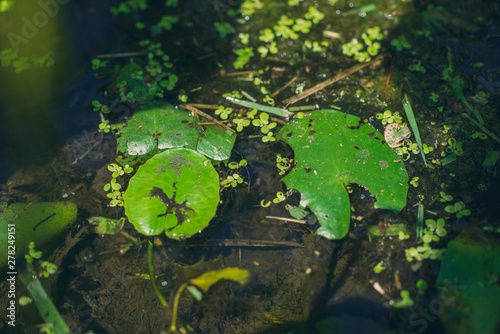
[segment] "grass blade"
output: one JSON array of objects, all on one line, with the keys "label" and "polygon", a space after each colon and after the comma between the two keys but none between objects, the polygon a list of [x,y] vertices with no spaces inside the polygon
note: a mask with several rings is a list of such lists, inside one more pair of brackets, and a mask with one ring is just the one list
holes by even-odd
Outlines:
[{"label": "grass blade", "polygon": [[419,203],[418,205],[417,224],[417,240],[421,240],[423,235],[424,216],[424,208],[423,204]]},{"label": "grass blade", "polygon": [[227,96],[226,99],[231,102],[238,105],[249,108],[256,109],[260,111],[262,111],[282,117],[288,117],[292,115],[294,114],[285,109],[274,107],[264,105],[253,102],[242,100]]},{"label": "grass blade", "polygon": [[415,137],[415,139],[420,150],[425,165],[428,169],[428,164],[427,164],[422,144],[419,132],[414,114],[411,105],[410,101],[409,101],[407,96],[405,93],[405,101],[403,102],[403,106],[408,120],[412,131]]}]

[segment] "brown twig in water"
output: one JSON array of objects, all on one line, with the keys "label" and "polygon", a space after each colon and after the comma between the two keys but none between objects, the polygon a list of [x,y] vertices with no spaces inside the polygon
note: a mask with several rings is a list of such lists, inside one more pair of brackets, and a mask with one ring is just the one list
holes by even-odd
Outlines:
[{"label": "brown twig in water", "polygon": [[180,107],[187,109],[199,115],[212,121],[218,125],[219,126],[233,133],[237,132],[235,130],[229,127],[225,124],[219,121],[213,117],[203,112],[195,107],[191,104],[186,104],[184,105],[180,105]]},{"label": "brown twig in water", "polygon": [[390,81],[391,75],[395,61],[396,57],[396,54],[394,54],[393,57],[390,68],[387,78],[385,89],[385,101],[387,101],[388,89]]},{"label": "brown twig in water", "polygon": [[295,82],[298,78],[298,76],[295,76],[287,83],[282,87],[270,95],[270,96],[274,98],[277,95],[289,86]]},{"label": "brown twig in water", "polygon": [[339,73],[334,77],[314,86],[299,94],[288,99],[283,100],[282,103],[286,106],[293,104],[303,99],[324,88],[344,78],[345,78],[351,74],[356,72],[381,60],[384,55],[380,55],[370,62],[356,65],[345,71]]}]

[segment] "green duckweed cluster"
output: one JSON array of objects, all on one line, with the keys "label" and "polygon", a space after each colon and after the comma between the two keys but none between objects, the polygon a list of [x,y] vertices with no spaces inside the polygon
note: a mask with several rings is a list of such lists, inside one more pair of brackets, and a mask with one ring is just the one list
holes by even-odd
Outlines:
[{"label": "green duckweed cluster", "polygon": [[380,27],[374,26],[375,27],[368,28],[361,35],[362,43],[358,38],[354,38],[349,42],[342,45],[342,53],[347,56],[352,57],[360,62],[367,62],[371,61],[374,56],[378,55],[379,49],[381,48],[381,44],[378,41],[382,40],[384,36],[381,32]]}]

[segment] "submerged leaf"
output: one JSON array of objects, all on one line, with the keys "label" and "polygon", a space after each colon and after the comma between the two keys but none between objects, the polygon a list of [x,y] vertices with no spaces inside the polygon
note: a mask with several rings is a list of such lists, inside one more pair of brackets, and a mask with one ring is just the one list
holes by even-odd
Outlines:
[{"label": "submerged leaf", "polygon": [[214,284],[223,279],[230,280],[240,283],[241,285],[245,285],[250,280],[250,274],[247,270],[238,268],[223,268],[225,269],[211,271],[207,272],[200,276],[196,278],[191,279],[188,283],[196,286],[201,289],[205,292]]},{"label": "submerged leaf", "polygon": [[301,192],[301,205],[309,207],[316,215],[321,226],[317,233],[329,239],[339,239],[347,234],[350,222],[350,202],[345,186],[350,183],[356,183],[365,186],[378,200],[375,204],[376,208],[389,209],[397,213],[405,206],[409,179],[404,165],[397,154],[392,151],[378,131],[369,125],[359,125],[360,118],[333,110],[319,110],[304,118],[292,121],[280,131],[280,137],[294,149],[297,167],[283,179],[289,188],[294,188]]}]

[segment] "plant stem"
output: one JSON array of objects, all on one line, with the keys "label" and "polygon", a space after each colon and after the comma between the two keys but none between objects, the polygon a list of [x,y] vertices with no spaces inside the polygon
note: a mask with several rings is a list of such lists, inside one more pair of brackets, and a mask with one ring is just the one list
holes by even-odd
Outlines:
[{"label": "plant stem", "polygon": [[153,244],[151,238],[148,241],[148,265],[150,281],[151,281],[153,288],[158,298],[163,306],[168,307],[168,304],[161,293],[157,287],[156,282],[156,277],[154,272],[153,261]]},{"label": "plant stem", "polygon": [[175,296],[172,311],[172,319],[169,331],[169,333],[177,333],[176,322],[177,311],[181,293],[187,287],[187,283],[183,283],[177,291]]}]

